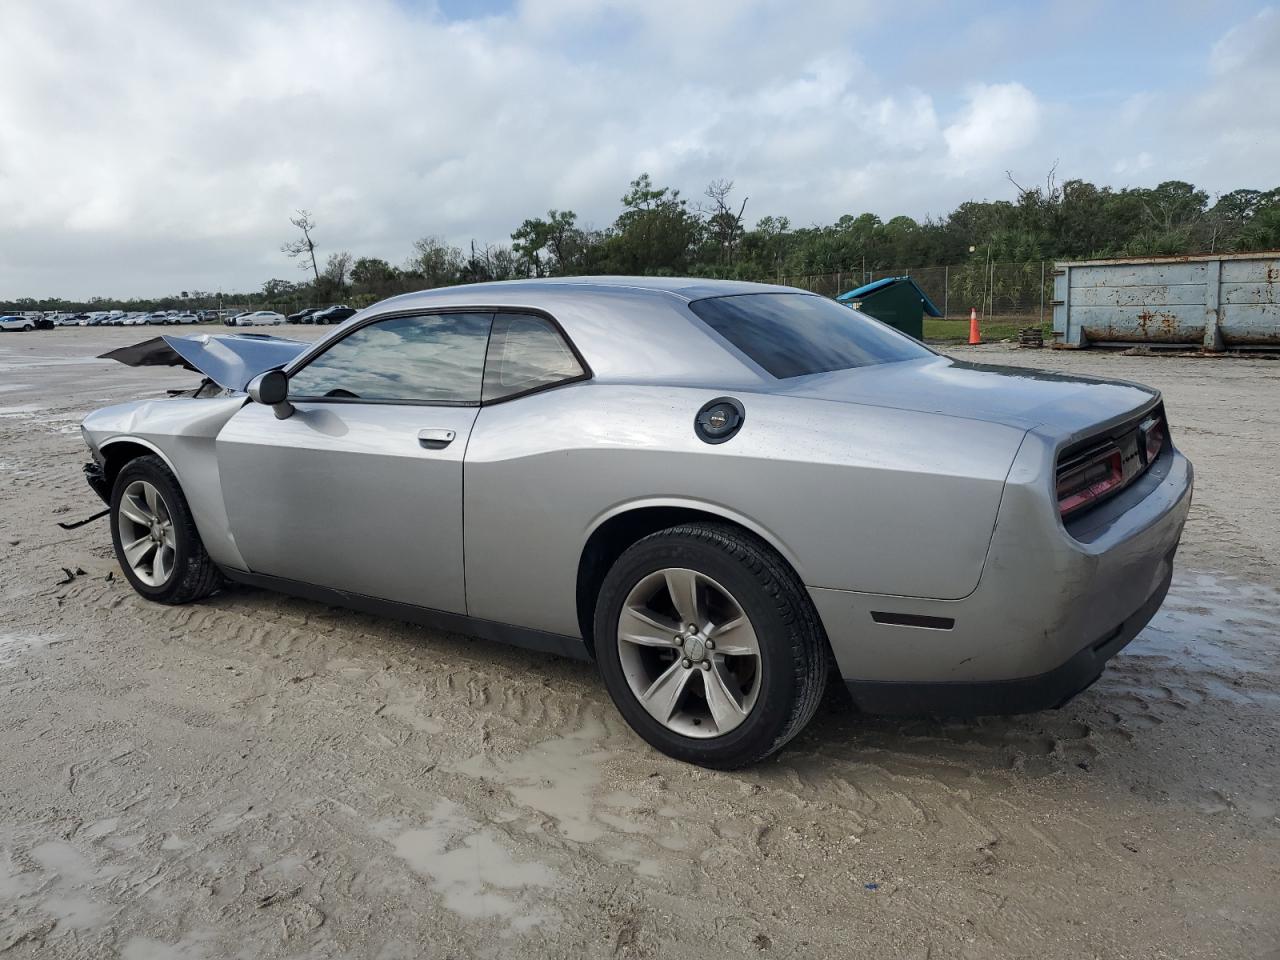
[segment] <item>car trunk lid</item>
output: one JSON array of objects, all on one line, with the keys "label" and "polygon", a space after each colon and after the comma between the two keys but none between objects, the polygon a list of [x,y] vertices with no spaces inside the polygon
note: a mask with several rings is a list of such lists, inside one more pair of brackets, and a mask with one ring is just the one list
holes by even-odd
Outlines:
[{"label": "car trunk lid", "polygon": [[1055,435],[1075,437],[1157,401],[1159,392],[1136,384],[1036,370],[956,361],[945,356],[900,362],[880,364],[780,381],[778,392],[789,395],[931,413],[999,423],[1023,429],[1044,428]]}]

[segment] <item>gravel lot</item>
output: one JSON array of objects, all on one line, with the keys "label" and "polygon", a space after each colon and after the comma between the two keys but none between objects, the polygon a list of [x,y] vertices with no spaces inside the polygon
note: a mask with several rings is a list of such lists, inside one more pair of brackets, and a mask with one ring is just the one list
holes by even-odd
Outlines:
[{"label": "gravel lot", "polygon": [[[241,587],[199,605],[174,609],[142,602],[116,570],[105,521],[66,533],[54,525],[100,509],[81,477],[80,417],[93,407],[193,383],[193,374],[90,360],[97,353],[156,334],[156,329],[66,329],[0,336],[0,885],[0,953],[6,958],[437,957],[1280,957],[1280,513],[1275,506],[1280,450],[1280,361],[1018,351],[1001,345],[954,350],[961,357],[1148,381],[1164,390],[1176,440],[1197,464],[1197,491],[1173,590],[1162,612],[1092,689],[1058,712],[970,722],[860,718],[833,697],[806,733],[770,763],[735,774],[712,773],[664,759],[626,729],[590,667]],[[314,338],[327,330],[290,327],[269,332]]]}]

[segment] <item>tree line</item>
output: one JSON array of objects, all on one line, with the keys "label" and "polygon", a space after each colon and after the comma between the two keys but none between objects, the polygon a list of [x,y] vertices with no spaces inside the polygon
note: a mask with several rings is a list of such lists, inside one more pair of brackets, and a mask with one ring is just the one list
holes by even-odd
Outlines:
[{"label": "tree line", "polygon": [[1055,167],[1040,185],[1023,186],[1015,181],[1015,201],[966,201],[946,215],[919,220],[899,215],[885,221],[873,213],[847,214],[828,224],[795,225],[786,216],[764,215],[748,227],[750,200],[729,180],[714,180],[693,200],[674,187],[656,185],[646,172],[634,179],[621,199],[621,210],[613,223],[599,228],[583,221],[575,211],[552,209],[524,220],[504,243],[455,246],[436,234],[419,238],[401,264],[377,257],[356,257],[336,244],[322,256],[323,228],[305,209],[289,220],[297,232],[281,249],[308,275],[302,281],[272,278],[257,292],[222,295],[196,291],[177,297],[122,302],[99,299],[78,306],[61,301],[16,301],[6,308],[35,309],[118,306],[142,309],[208,303],[215,297],[238,303],[291,306],[343,300],[357,306],[410,290],[490,280],[596,274],[693,275],[732,279],[775,280],[792,276],[843,273],[853,277],[892,270],[946,265],[972,269],[994,262],[1031,264],[1043,260],[1249,251],[1280,248],[1280,190],[1236,189],[1215,197],[1185,181],[1167,181],[1152,187],[1114,189],[1081,180],[1058,181]]}]

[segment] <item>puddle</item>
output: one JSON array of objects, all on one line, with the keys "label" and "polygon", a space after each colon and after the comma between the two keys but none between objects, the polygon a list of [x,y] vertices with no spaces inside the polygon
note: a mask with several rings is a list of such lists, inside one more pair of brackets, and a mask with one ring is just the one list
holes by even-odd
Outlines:
[{"label": "puddle", "polygon": [[1130,657],[1166,658],[1181,669],[1223,680],[1240,673],[1273,673],[1280,667],[1280,592],[1266,586],[1200,573],[1189,573],[1177,577],[1160,611],[1122,656]]},{"label": "puddle", "polygon": [[24,850],[25,843],[11,832],[0,833],[0,850],[9,851],[0,855],[0,911],[40,914],[55,921],[58,929],[81,931],[99,929],[106,921],[111,908],[95,898],[97,891],[114,883],[122,871],[118,868],[104,867],[72,843],[57,839],[44,840]]},{"label": "puddle", "polygon": [[600,721],[589,721],[583,728],[567,736],[548,740],[510,760],[494,760],[481,756],[474,757],[457,767],[458,772],[497,782],[508,791],[518,805],[536,810],[555,821],[558,831],[567,839],[587,843],[597,840],[605,834],[605,827],[592,818],[593,792],[600,779],[600,761],[609,754],[598,746],[598,742],[606,733]]},{"label": "puddle", "polygon": [[653,845],[671,852],[684,851],[689,845],[681,836],[669,835],[663,821],[655,828],[640,799],[619,790],[598,798],[604,759],[617,754],[602,745],[607,732],[599,720],[589,720],[575,733],[541,742],[510,760],[474,757],[454,768],[458,772],[501,787],[510,795],[514,808],[502,815],[506,823],[533,818],[528,833],[544,832],[544,823],[550,820],[558,837],[577,843],[593,844],[599,854],[612,863],[627,866],[639,876],[660,878],[666,870]]},{"label": "puddle", "polygon": [[12,903],[36,889],[40,884],[40,876],[35,872],[23,872],[22,868],[7,857],[0,861],[0,903]]},{"label": "puddle", "polygon": [[451,911],[468,918],[498,918],[519,932],[555,919],[547,910],[529,905],[521,894],[531,889],[553,887],[557,881],[556,873],[549,867],[536,861],[517,860],[502,843],[496,831],[479,825],[461,813],[452,801],[439,800],[426,826],[398,833],[392,842],[394,851],[415,872],[425,877]]},{"label": "puddle", "polygon": [[67,843],[56,840],[50,840],[33,847],[30,852],[30,857],[46,871],[57,874],[66,881],[79,883],[92,881],[96,875],[92,866],[80,853],[76,848]]},{"label": "puddle", "polygon": [[99,924],[106,912],[104,907],[82,896],[69,895],[49,897],[40,903],[40,909],[56,919],[60,927],[64,926],[77,930],[89,929]]},{"label": "puddle", "polygon": [[60,638],[52,636],[22,635],[0,633],[0,666],[4,666],[17,660],[24,654],[32,650],[47,646],[60,640]]},{"label": "puddle", "polygon": [[647,853],[641,844],[634,842],[625,842],[605,849],[601,852],[605,860],[618,865],[626,867],[638,875],[653,880],[661,879],[666,874],[666,866],[662,860]]}]

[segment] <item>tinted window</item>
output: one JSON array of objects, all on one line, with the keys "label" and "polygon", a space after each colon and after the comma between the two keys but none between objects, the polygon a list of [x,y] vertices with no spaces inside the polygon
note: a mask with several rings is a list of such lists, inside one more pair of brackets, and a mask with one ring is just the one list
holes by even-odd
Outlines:
[{"label": "tinted window", "polygon": [[824,297],[800,294],[753,294],[700,300],[690,303],[690,309],[709,326],[777,379],[927,356],[931,353],[917,342],[860,313]]},{"label": "tinted window", "polygon": [[398,317],[358,328],[290,377],[291,397],[336,398],[390,401],[447,402],[479,403],[481,397],[485,352],[493,315],[470,313]]},{"label": "tinted window", "polygon": [[555,326],[545,318],[531,315],[500,314],[495,318],[485,371],[484,400],[488,402],[579,377],[585,372]]}]

